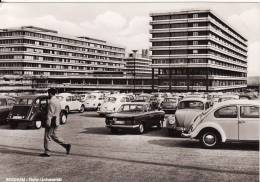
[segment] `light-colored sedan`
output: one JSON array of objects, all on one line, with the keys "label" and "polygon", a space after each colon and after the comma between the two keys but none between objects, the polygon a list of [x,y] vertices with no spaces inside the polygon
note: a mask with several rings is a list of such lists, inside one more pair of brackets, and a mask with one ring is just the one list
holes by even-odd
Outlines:
[{"label": "light-colored sedan", "polygon": [[98,112],[99,115],[104,116],[108,114],[110,114],[116,112],[120,108],[122,104],[129,103],[130,101],[130,97],[125,94],[112,94],[105,99],[103,104],[99,107],[97,112]]},{"label": "light-colored sedan", "polygon": [[68,112],[66,113],[70,113],[72,111],[84,112],[85,109],[83,104],[77,99],[79,99],[76,95],[68,93],[61,93],[57,95],[56,96],[59,100],[61,104],[61,109],[64,109]]},{"label": "light-colored sedan", "polygon": [[199,139],[203,147],[207,148],[211,148],[215,147],[219,144],[224,142],[233,141],[259,141],[259,110],[260,102],[249,100],[228,100],[215,105],[210,109],[200,115],[194,119],[193,125],[191,126],[190,130],[187,134],[183,133],[182,136],[191,137],[189,138]]}]

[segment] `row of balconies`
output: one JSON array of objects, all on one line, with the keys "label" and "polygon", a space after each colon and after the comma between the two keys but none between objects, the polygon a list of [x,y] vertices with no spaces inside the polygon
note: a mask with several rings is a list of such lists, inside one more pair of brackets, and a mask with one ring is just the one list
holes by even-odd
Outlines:
[{"label": "row of balconies", "polygon": [[181,63],[177,64],[154,64],[153,63],[152,68],[179,68],[177,67],[182,68],[213,68],[225,70],[231,71],[230,70],[243,73],[247,73],[247,70],[238,69],[236,68],[232,68],[220,65],[209,63],[188,63],[190,64],[184,63]]},{"label": "row of balconies", "polygon": [[179,50],[186,49],[184,50],[191,49],[191,50],[198,49],[211,49],[218,52],[229,56],[240,60],[246,62],[246,58],[236,55],[225,50],[219,48],[213,45],[182,45],[180,46],[154,46],[150,47],[150,50],[167,50],[165,51],[174,50]]},{"label": "row of balconies", "polygon": [[[218,60],[223,62],[232,64],[246,68],[247,67],[246,63],[242,64],[243,63],[239,63],[228,59],[225,59],[221,57],[215,55],[209,54],[194,54],[186,55],[188,54],[184,54],[180,55],[155,55],[151,56],[151,59],[161,59],[178,58],[190,59],[195,58],[195,59],[198,58],[202,58]],[[188,64],[186,63],[178,63],[181,64]],[[168,63],[167,63],[168,66],[170,64]],[[166,65],[167,64],[162,64],[162,65]],[[176,63],[171,63],[174,64]],[[176,64],[178,64],[177,62]],[[197,62],[196,64],[198,64]]]},{"label": "row of balconies", "polygon": [[[121,56],[114,56],[105,54],[89,52],[83,53],[84,52],[74,51],[75,52],[71,51],[68,52],[67,50],[51,49],[48,48],[48,50],[53,51],[61,51],[69,53],[77,53],[86,54],[94,56],[99,56],[113,58],[117,58],[122,59],[125,57]],[[44,48],[44,47],[32,45],[30,44],[2,44],[0,47],[18,47],[25,46],[32,49],[37,48],[43,50]],[[64,55],[57,54],[45,53],[37,51],[38,52],[26,51],[10,51],[11,53],[22,52],[22,53],[37,54],[37,55],[41,54],[53,56],[62,56]],[[85,58],[87,57],[81,57],[69,55],[66,55],[67,58],[76,59],[80,59]],[[5,52],[0,52],[3,53]],[[89,58],[92,59],[94,58]],[[6,52],[8,52],[7,50]]]},{"label": "row of balconies", "polygon": [[[222,31],[226,31],[225,32],[233,37],[239,41],[244,43],[247,44],[245,40],[241,39],[240,37],[235,34],[219,23],[213,18],[211,17],[206,17],[202,18],[198,18],[180,19],[164,20],[158,20],[152,21],[151,20],[150,25],[159,24],[165,24],[182,23],[194,23],[199,22],[203,21],[201,22],[207,21],[212,23],[219,27]],[[189,27],[190,30],[190,28],[192,29],[193,27]]]},{"label": "row of balconies", "polygon": [[[125,48],[121,47],[119,48],[124,49],[124,50],[121,51],[117,50],[119,51],[114,51],[110,49],[105,48],[101,48],[88,46],[79,46],[77,43],[76,45],[73,43],[66,42],[62,42],[54,40],[52,40],[36,37],[29,36],[23,35],[25,36],[5,36],[4,39],[15,39],[13,38],[20,39],[28,39],[36,41],[40,41],[52,44],[52,43],[65,45],[69,46],[80,47],[78,48],[92,49],[105,50],[111,52],[117,53],[122,52],[120,53],[125,53],[125,49]],[[1,40],[3,38],[1,37],[0,37]],[[69,50],[71,50],[70,48]]]}]

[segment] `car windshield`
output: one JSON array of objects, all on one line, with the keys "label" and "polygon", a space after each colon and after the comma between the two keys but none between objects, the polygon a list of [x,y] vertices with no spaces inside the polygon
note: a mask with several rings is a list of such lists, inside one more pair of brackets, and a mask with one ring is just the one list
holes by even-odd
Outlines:
[{"label": "car windshield", "polygon": [[176,103],[177,101],[177,99],[175,98],[167,98],[163,101],[166,102],[171,102]]},{"label": "car windshield", "polygon": [[16,104],[23,105],[28,105],[32,104],[34,99],[30,98],[19,98],[16,100]]},{"label": "car windshield", "polygon": [[148,100],[148,96],[137,96],[136,100]]},{"label": "car windshield", "polygon": [[6,100],[4,99],[0,99],[0,106],[5,106],[6,104]]},{"label": "car windshield", "polygon": [[59,100],[61,100],[65,97],[61,96],[57,96],[55,97]]},{"label": "car windshield", "polygon": [[86,99],[91,100],[93,100],[97,97],[94,95],[90,95],[86,97],[88,98]]},{"label": "car windshield", "polygon": [[180,102],[180,103],[178,107],[178,109],[198,109],[202,110],[204,109],[204,105],[203,102],[199,101],[184,101]]},{"label": "car windshield", "polygon": [[133,104],[125,104],[127,105],[123,105],[119,108],[118,112],[142,112],[143,110],[144,105],[143,107],[143,105]]},{"label": "car windshield", "polygon": [[105,100],[108,102],[115,102],[117,99],[114,97],[109,97]]}]

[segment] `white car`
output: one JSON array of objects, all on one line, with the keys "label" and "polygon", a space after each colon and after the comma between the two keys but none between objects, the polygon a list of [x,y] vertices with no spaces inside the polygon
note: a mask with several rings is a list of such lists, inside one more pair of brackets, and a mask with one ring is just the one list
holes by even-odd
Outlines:
[{"label": "white car", "polygon": [[102,115],[102,116],[116,112],[120,108],[122,104],[129,103],[130,101],[130,97],[125,94],[112,94],[106,98],[104,102],[99,108],[97,112],[100,114],[98,115]]},{"label": "white car", "polygon": [[61,105],[61,109],[64,109],[68,112],[66,113],[70,113],[72,111],[84,112],[85,109],[83,103],[78,100],[78,97],[72,94],[68,93],[61,93],[55,96],[60,100]]},{"label": "white car", "polygon": [[90,93],[83,102],[85,109],[86,110],[97,110],[97,109],[104,101],[104,95],[102,93],[98,93],[94,92],[95,93]]},{"label": "white car", "polygon": [[227,100],[229,101],[224,101],[215,105],[210,109],[204,112],[194,119],[194,121],[187,134],[183,133],[182,136],[199,139],[203,147],[208,148],[212,148],[216,146],[221,143],[231,141],[254,141],[259,142],[259,114],[260,102],[255,101],[251,100]]},{"label": "white car", "polygon": [[181,134],[181,132],[186,131],[188,131],[193,122],[192,122],[194,117],[195,117],[201,113],[206,110],[210,107],[210,101],[206,100],[208,99],[198,98],[185,98],[179,102],[174,116],[172,116],[166,117],[166,127],[168,130],[169,135],[173,135],[175,131],[177,135],[178,134]]}]

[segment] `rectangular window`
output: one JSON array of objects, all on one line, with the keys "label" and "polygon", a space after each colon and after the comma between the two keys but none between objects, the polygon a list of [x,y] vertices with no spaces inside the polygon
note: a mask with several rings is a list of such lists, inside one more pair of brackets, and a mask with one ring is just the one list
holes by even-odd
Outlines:
[{"label": "rectangular window", "polygon": [[241,110],[240,112],[241,118],[259,118],[259,107],[255,106],[241,106]]}]

